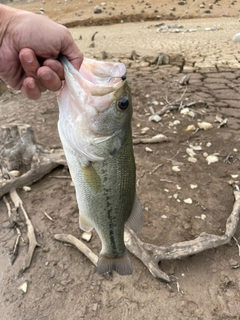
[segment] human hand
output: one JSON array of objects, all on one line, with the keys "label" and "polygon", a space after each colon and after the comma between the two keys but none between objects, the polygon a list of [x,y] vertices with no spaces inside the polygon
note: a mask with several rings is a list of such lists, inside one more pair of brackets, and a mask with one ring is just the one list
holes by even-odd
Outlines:
[{"label": "human hand", "polygon": [[41,92],[48,90],[55,91],[61,89],[61,82],[64,78],[63,68],[60,62],[56,60],[60,52],[66,56],[76,69],[79,69],[83,59],[83,56],[75,43],[69,31],[63,26],[58,24],[46,17],[35,14],[25,11],[14,9],[0,4],[0,76],[4,82],[14,89],[22,91],[28,98],[36,100],[41,97]]}]

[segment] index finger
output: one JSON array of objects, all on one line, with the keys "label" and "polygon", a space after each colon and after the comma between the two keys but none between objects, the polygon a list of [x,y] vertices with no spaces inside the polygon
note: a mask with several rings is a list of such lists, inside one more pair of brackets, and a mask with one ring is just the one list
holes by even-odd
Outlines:
[{"label": "index finger", "polygon": [[82,53],[74,41],[68,29],[64,27],[66,29],[65,30],[62,34],[62,46],[61,53],[68,58],[68,59],[72,64],[75,68],[75,69],[79,70],[84,58]]}]

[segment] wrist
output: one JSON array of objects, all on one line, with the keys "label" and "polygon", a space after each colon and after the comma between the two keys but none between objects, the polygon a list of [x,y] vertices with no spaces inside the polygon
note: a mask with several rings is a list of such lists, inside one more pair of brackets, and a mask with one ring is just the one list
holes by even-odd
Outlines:
[{"label": "wrist", "polygon": [[4,37],[7,32],[10,23],[11,17],[14,11],[14,9],[12,9],[5,5],[0,4],[0,47],[1,47],[3,40]]}]

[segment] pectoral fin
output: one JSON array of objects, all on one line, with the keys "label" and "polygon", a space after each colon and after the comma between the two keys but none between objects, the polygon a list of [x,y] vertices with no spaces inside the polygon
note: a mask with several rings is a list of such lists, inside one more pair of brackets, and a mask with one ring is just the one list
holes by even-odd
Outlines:
[{"label": "pectoral fin", "polygon": [[93,166],[92,165],[90,161],[88,166],[82,167],[82,171],[84,176],[85,181],[87,184],[91,189],[92,190],[97,193],[98,192],[102,189],[101,180],[99,176]]},{"label": "pectoral fin", "polygon": [[138,198],[136,194],[135,197],[135,198],[132,211],[130,216],[126,223],[127,226],[131,229],[136,232],[136,233],[140,231],[142,227],[144,222],[144,218],[143,214],[142,207]]}]

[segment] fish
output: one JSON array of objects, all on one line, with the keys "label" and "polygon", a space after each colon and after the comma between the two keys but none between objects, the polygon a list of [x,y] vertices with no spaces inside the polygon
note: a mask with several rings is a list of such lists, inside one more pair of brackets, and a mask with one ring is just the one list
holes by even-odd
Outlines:
[{"label": "fish", "polygon": [[121,275],[130,275],[133,271],[131,262],[124,241],[124,229],[125,225],[136,232],[139,232],[143,224],[143,214],[141,205],[136,193],[136,168],[133,149],[131,123],[133,110],[130,86],[126,79],[126,66],[119,62],[106,62],[85,58],[79,70],[75,69],[65,56],[61,56],[60,60],[64,69],[65,82],[58,95],[59,114],[58,129],[71,176],[74,184],[79,211],[79,226],[83,231],[90,232],[94,227],[100,239],[102,247],[99,256],[97,266],[98,273],[102,275],[114,271]]}]

